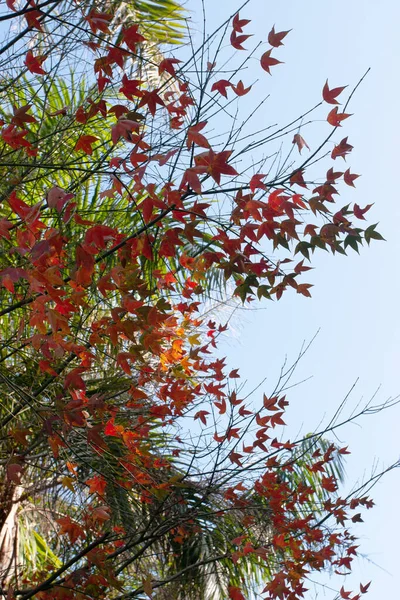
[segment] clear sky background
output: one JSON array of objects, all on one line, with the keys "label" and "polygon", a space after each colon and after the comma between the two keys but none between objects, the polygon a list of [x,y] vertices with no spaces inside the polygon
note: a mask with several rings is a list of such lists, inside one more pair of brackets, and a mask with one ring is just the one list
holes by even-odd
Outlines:
[{"label": "clear sky background", "polygon": [[[375,401],[381,402],[400,393],[399,363],[400,329],[399,309],[400,195],[398,187],[400,126],[399,113],[400,6],[396,0],[336,0],[330,3],[319,0],[253,0],[240,14],[252,20],[245,33],[254,33],[254,41],[265,40],[274,23],[277,31],[292,29],[283,46],[273,54],[286,64],[273,68],[273,76],[260,77],[259,63],[255,59],[245,74],[245,84],[261,79],[254,89],[260,96],[272,94],[258,118],[260,127],[276,122],[285,123],[320,101],[323,83],[328,77],[331,86],[355,85],[369,66],[371,71],[352,101],[349,111],[355,115],[346,121],[344,135],[355,148],[347,161],[353,172],[362,174],[355,190],[341,188],[340,206],[353,201],[362,206],[375,203],[368,215],[368,223],[380,222],[379,229],[388,242],[377,242],[363,249],[360,256],[351,252],[347,258],[319,253],[313,260],[314,271],[307,273],[307,282],[314,283],[311,300],[289,292],[279,303],[263,303],[263,310],[242,311],[234,321],[234,332],[219,349],[228,357],[230,366],[238,367],[250,390],[266,377],[265,392],[272,389],[285,355],[294,360],[303,342],[322,329],[300,365],[294,381],[313,377],[288,393],[291,404],[287,418],[289,436],[311,431],[331,415],[357,378],[358,382],[350,400],[348,414],[362,398],[369,399],[381,385]],[[365,523],[354,526],[354,532],[360,536],[362,557],[354,561],[353,575],[347,578],[323,579],[324,586],[311,587],[306,599],[324,598],[333,599],[341,586],[356,590],[359,582],[373,581],[368,596],[369,600],[398,598],[399,482],[400,471],[396,470],[388,474],[372,491],[377,507],[365,513]],[[340,441],[353,451],[347,460],[347,489],[368,477],[376,463],[380,469],[397,460],[400,453],[399,435],[400,407],[367,418],[340,431]],[[207,30],[211,32],[234,12],[239,3],[223,0],[205,0]],[[191,12],[196,42],[201,42],[202,6],[201,0],[190,0],[187,5]],[[326,132],[326,123],[321,123],[321,131]]]}]

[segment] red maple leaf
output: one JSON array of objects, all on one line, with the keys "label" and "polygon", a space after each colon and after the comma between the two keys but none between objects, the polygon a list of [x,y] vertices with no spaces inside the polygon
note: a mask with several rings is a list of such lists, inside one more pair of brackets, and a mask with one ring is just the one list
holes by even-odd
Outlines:
[{"label": "red maple leaf", "polygon": [[91,155],[93,153],[93,149],[92,146],[99,138],[96,137],[91,135],[83,135],[78,138],[78,139],[75,145],[75,151],[77,151],[81,150],[87,154],[87,155]]},{"label": "red maple leaf", "polygon": [[80,538],[84,538],[84,532],[81,526],[76,523],[68,516],[64,517],[55,520],[60,526],[61,524],[60,535],[67,534],[69,538],[71,543],[73,544]]},{"label": "red maple leaf", "polygon": [[350,173],[350,169],[347,169],[344,174],[344,180],[347,185],[354,187],[354,180],[358,178],[361,175],[356,174],[352,174]]},{"label": "red maple leaf", "polygon": [[[39,10],[29,10],[31,11],[25,13],[24,15],[26,19],[28,26],[29,27],[37,29],[37,30],[42,31],[41,23],[38,21],[39,17],[43,16],[43,12],[42,14]],[[35,7],[36,5],[34,1],[30,0],[30,2],[29,3],[31,7]]]},{"label": "red maple leaf", "polygon": [[200,411],[198,411],[194,416],[194,418],[195,420],[200,419],[201,422],[205,425],[207,425],[207,421],[206,416],[211,413],[207,412],[209,411],[202,410]]},{"label": "red maple leaf", "polygon": [[15,4],[16,0],[6,0],[7,7],[11,10],[16,11]]},{"label": "red maple leaf", "polygon": [[93,33],[97,33],[98,30],[104,33],[110,33],[108,26],[109,22],[112,20],[113,16],[107,13],[102,12],[98,12],[97,13],[95,9],[91,9],[85,19],[88,23]]},{"label": "red maple leaf", "polygon": [[326,490],[331,492],[335,492],[337,489],[337,484],[335,478],[332,476],[329,477],[327,475],[326,477],[322,477],[321,482],[321,486]]},{"label": "red maple leaf", "polygon": [[353,148],[354,147],[347,143],[348,137],[342,139],[340,143],[334,147],[331,154],[331,158],[335,160],[336,158],[341,157],[345,160],[345,156],[349,153],[350,153]]},{"label": "red maple leaf", "polygon": [[242,96],[246,94],[250,91],[252,86],[245,88],[243,83],[241,79],[236,86],[232,85],[232,89],[237,94],[235,95]]},{"label": "red maple leaf", "polygon": [[259,189],[266,190],[266,185],[261,181],[267,176],[264,174],[254,174],[251,179],[249,185],[251,192],[253,192],[254,193],[256,189]]},{"label": "red maple leaf", "polygon": [[362,594],[366,593],[368,590],[371,584],[371,582],[367,583],[369,584],[364,585],[360,584],[360,590]]},{"label": "red maple leaf", "polygon": [[32,123],[36,122],[36,118],[31,115],[27,114],[27,112],[32,106],[28,104],[18,108],[14,106],[13,112],[14,114],[11,120],[11,124],[16,125],[23,128],[24,123]]},{"label": "red maple leaf", "polygon": [[271,46],[276,47],[283,45],[282,41],[287,35],[291,30],[286,31],[276,32],[274,27],[274,25],[268,35],[268,42]]},{"label": "red maple leaf", "polygon": [[324,101],[330,104],[339,104],[339,103],[336,99],[336,97],[348,86],[336,87],[338,88],[329,89],[328,83],[328,79],[325,84],[323,89],[322,94]]},{"label": "red maple leaf", "polygon": [[280,61],[272,57],[271,58],[271,54],[272,50],[269,50],[263,54],[260,60],[261,64],[261,66],[264,70],[270,74],[271,74],[270,69],[271,66],[274,66],[278,64],[282,64],[282,61]]},{"label": "red maple leaf", "polygon": [[245,19],[240,19],[239,13],[237,13],[234,17],[232,23],[232,24],[234,31],[241,33],[243,31],[243,27],[250,23],[252,21]]},{"label": "red maple leaf", "polygon": [[206,171],[210,174],[217,184],[220,184],[221,175],[230,175],[234,176],[238,175],[237,171],[227,162],[233,151],[224,151],[217,153],[210,149],[209,152],[203,153],[195,157],[196,166],[206,167]]},{"label": "red maple leaf", "polygon": [[173,76],[177,75],[175,70],[174,65],[181,63],[182,61],[178,59],[174,58],[166,58],[161,61],[159,65],[159,75],[160,75],[164,72],[166,72]]},{"label": "red maple leaf", "polygon": [[307,188],[307,184],[306,186],[303,176],[304,169],[301,169],[297,171],[290,177],[290,184],[291,186],[295,184],[299,185],[301,187]]},{"label": "red maple leaf", "polygon": [[103,476],[102,476],[97,475],[87,480],[86,479],[86,483],[89,487],[89,493],[92,494],[96,493],[100,495],[100,496],[104,495],[106,489],[107,483]]},{"label": "red maple leaf", "polygon": [[328,123],[335,127],[337,127],[341,126],[341,122],[351,116],[353,115],[349,114],[343,113],[338,113],[338,108],[336,105],[329,113],[327,119]]},{"label": "red maple leaf", "polygon": [[355,204],[354,207],[353,212],[356,217],[356,218],[360,219],[365,220],[364,214],[374,205],[372,204],[368,205],[364,208],[362,210],[358,204]]},{"label": "red maple leaf", "polygon": [[227,88],[229,87],[233,87],[232,83],[226,80],[222,79],[214,83],[211,88],[211,92],[216,91],[217,91],[226,98],[227,98]]},{"label": "red maple leaf", "polygon": [[147,90],[141,93],[142,98],[139,104],[139,108],[143,106],[147,105],[150,112],[153,117],[156,113],[157,105],[164,106],[164,103],[158,93],[159,89],[155,89],[147,92]]},{"label": "red maple leaf", "polygon": [[47,74],[41,66],[46,59],[46,57],[41,55],[34,56],[32,50],[28,50],[24,63],[27,67],[30,72],[36,74],[43,75]]},{"label": "red maple leaf", "polygon": [[122,40],[128,47],[132,52],[136,52],[136,47],[138,43],[145,41],[145,39],[142,35],[138,33],[139,26],[136,24],[128,28],[123,30]]},{"label": "red maple leaf", "polygon": [[246,600],[240,589],[241,588],[239,588],[235,586],[229,586],[228,588],[229,598],[232,600]]},{"label": "red maple leaf", "polygon": [[189,149],[193,143],[201,147],[210,148],[210,145],[208,141],[205,136],[198,132],[200,132],[207,125],[207,121],[203,121],[196,124],[190,127],[189,127],[187,135],[187,146]]},{"label": "red maple leaf", "polygon": [[241,467],[242,465],[240,459],[243,458],[241,454],[237,453],[233,452],[230,452],[229,457],[230,461],[236,464]]},{"label": "red maple leaf", "polygon": [[234,30],[231,32],[230,39],[231,44],[235,49],[240,50],[245,50],[245,48],[241,45],[252,35],[237,35],[236,31]]}]

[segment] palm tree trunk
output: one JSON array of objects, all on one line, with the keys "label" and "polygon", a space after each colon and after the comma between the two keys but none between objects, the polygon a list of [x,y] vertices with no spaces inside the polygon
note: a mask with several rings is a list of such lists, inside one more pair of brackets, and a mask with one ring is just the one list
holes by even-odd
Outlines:
[{"label": "palm tree trunk", "polygon": [[17,516],[22,488],[13,482],[9,481],[5,479],[0,485],[0,583],[3,588],[7,585],[11,577],[13,565],[17,565],[18,561],[17,557],[18,527]]}]

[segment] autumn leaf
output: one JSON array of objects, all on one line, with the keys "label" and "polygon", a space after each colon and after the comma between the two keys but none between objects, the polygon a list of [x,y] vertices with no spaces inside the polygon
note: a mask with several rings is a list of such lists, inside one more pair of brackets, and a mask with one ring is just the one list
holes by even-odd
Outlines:
[{"label": "autumn leaf", "polygon": [[236,86],[232,85],[232,88],[236,95],[241,96],[245,95],[250,91],[252,86],[245,88],[243,82],[240,80]]},{"label": "autumn leaf", "polygon": [[231,451],[229,455],[229,458],[231,462],[236,464],[240,467],[242,467],[241,459],[243,458],[242,455],[233,451]]},{"label": "autumn leaf", "polygon": [[101,506],[94,508],[92,512],[92,517],[94,521],[99,523],[103,523],[109,520],[111,515],[110,514],[110,508],[107,506]]},{"label": "autumn leaf", "polygon": [[302,150],[305,147],[310,150],[310,148],[307,143],[302,136],[298,133],[294,135],[294,137],[292,143],[297,145],[300,155]]},{"label": "autumn leaf", "polygon": [[68,476],[64,476],[63,478],[62,476],[61,482],[62,486],[68,489],[73,493],[75,493],[74,480],[73,478]]},{"label": "autumn leaf", "polygon": [[271,74],[270,69],[271,66],[274,66],[278,64],[283,64],[282,62],[272,57],[271,58],[271,54],[272,50],[269,50],[263,54],[260,60],[261,64],[261,66],[267,73]]},{"label": "autumn leaf", "polygon": [[250,189],[253,193],[258,189],[266,190],[266,185],[265,185],[262,180],[268,175],[262,174],[254,174],[251,179],[249,185]]},{"label": "autumn leaf", "polygon": [[311,284],[307,284],[303,283],[305,284],[299,284],[296,289],[297,293],[301,294],[307,297],[311,297],[311,293],[309,292],[309,288],[313,287],[312,286]]},{"label": "autumn leaf", "polygon": [[229,374],[229,378],[240,378],[240,375],[238,373],[238,369],[236,369],[232,370]]},{"label": "autumn leaf", "polygon": [[157,109],[157,105],[164,106],[164,102],[161,98],[158,93],[159,89],[154,89],[149,91],[143,91],[141,94],[141,99],[139,103],[138,108],[142,107],[147,105],[151,115],[154,117]]},{"label": "autumn leaf", "polygon": [[241,588],[239,588],[235,586],[229,586],[228,588],[229,598],[232,600],[246,600],[240,589]]},{"label": "autumn leaf", "polygon": [[78,139],[75,145],[75,151],[77,151],[81,150],[87,154],[88,155],[92,155],[93,151],[92,145],[100,139],[95,136],[89,135],[83,135],[78,138]]},{"label": "autumn leaf", "polygon": [[28,50],[24,63],[27,67],[30,72],[34,74],[45,75],[46,71],[41,67],[42,63],[46,60],[46,56],[40,55],[34,56],[32,50]]},{"label": "autumn leaf", "polygon": [[98,30],[104,33],[109,33],[108,23],[113,19],[111,14],[106,13],[102,12],[98,12],[97,13],[95,9],[91,9],[85,19],[88,22],[92,32],[96,34]]},{"label": "autumn leaf", "polygon": [[13,109],[14,114],[11,120],[11,124],[16,125],[20,127],[23,127],[25,123],[32,123],[36,122],[36,118],[31,115],[27,114],[27,112],[32,106],[28,104],[21,107],[14,107],[14,111]]},{"label": "autumn leaf", "polygon": [[139,26],[135,24],[123,30],[122,35],[122,40],[132,52],[135,52],[137,44],[145,41],[145,38],[138,32]]},{"label": "autumn leaf", "polygon": [[327,491],[331,492],[335,492],[337,489],[337,484],[335,478],[332,476],[323,476],[321,480],[321,486]]},{"label": "autumn leaf", "polygon": [[176,76],[175,65],[176,65],[182,62],[181,60],[174,58],[166,58],[161,61],[158,68],[159,75],[160,75],[165,72],[166,72],[172,76]]},{"label": "autumn leaf", "polygon": [[87,480],[86,479],[86,483],[89,487],[89,494],[93,494],[96,493],[102,496],[104,495],[107,485],[107,481],[102,476],[98,475],[97,475]]},{"label": "autumn leaf", "polygon": [[210,414],[209,411],[201,410],[196,413],[193,418],[195,420],[199,419],[204,425],[207,425],[207,421],[206,416]]},{"label": "autumn leaf", "polygon": [[68,516],[65,516],[55,520],[61,527],[60,531],[60,535],[67,534],[72,544],[75,544],[79,538],[84,538],[84,532],[81,526],[74,521]]},{"label": "autumn leaf", "polygon": [[346,155],[351,152],[352,148],[354,147],[347,143],[348,137],[342,139],[340,143],[334,147],[332,151],[331,156],[334,160],[339,157],[341,157],[345,160]]},{"label": "autumn leaf", "polygon": [[252,21],[245,19],[240,19],[239,13],[237,13],[234,17],[232,23],[232,24],[234,31],[241,33],[243,31],[243,27],[250,23]]},{"label": "autumn leaf", "polygon": [[371,584],[371,582],[367,583],[369,584],[364,585],[360,584],[360,592],[363,594],[367,593],[368,590]]},{"label": "autumn leaf", "polygon": [[353,516],[351,519],[353,523],[359,522],[363,522],[363,520],[361,516],[361,513],[358,513],[354,515]]},{"label": "autumn leaf", "polygon": [[282,46],[283,45],[282,41],[287,35],[291,30],[278,32],[275,32],[275,28],[274,25],[268,35],[268,42],[271,46],[276,47]]},{"label": "autumn leaf", "polygon": [[245,50],[245,48],[241,45],[252,35],[237,35],[236,31],[232,30],[230,37],[230,42],[233,47],[238,50]]},{"label": "autumn leaf", "polygon": [[323,98],[324,101],[330,104],[339,104],[339,103],[336,99],[336,97],[342,93],[342,91],[348,86],[339,87],[331,89],[329,89],[328,80],[327,80],[324,86],[322,94]]},{"label": "autumn leaf", "polygon": [[359,219],[365,220],[364,214],[368,211],[369,211],[373,204],[370,204],[365,207],[366,208],[361,209],[359,205],[355,203],[353,211],[355,216]]},{"label": "autumn leaf", "polygon": [[150,574],[148,574],[146,578],[142,578],[142,582],[143,590],[148,597],[152,598],[153,589],[152,584],[152,578]]},{"label": "autumn leaf", "polygon": [[346,184],[350,186],[355,187],[354,183],[355,179],[359,178],[361,176],[357,174],[352,174],[350,173],[350,169],[347,169],[344,174],[344,180]]},{"label": "autumn leaf", "polygon": [[56,208],[57,212],[62,212],[65,205],[68,201],[74,197],[74,193],[68,193],[62,189],[57,186],[53,186],[48,192],[46,198],[47,204],[49,208]]},{"label": "autumn leaf", "polygon": [[292,186],[296,184],[300,186],[301,187],[307,188],[307,186],[304,180],[303,173],[304,173],[304,169],[299,169],[292,174],[290,178],[290,185]]},{"label": "autumn leaf", "polygon": [[338,113],[338,108],[336,105],[329,113],[327,119],[328,123],[335,127],[337,127],[341,126],[341,122],[346,119],[353,115],[349,114],[343,113]]},{"label": "autumn leaf", "polygon": [[227,88],[229,87],[233,87],[232,83],[226,80],[222,79],[214,83],[211,88],[211,92],[216,91],[217,91],[226,98],[227,98]]},{"label": "autumn leaf", "polygon": [[196,144],[198,146],[206,148],[210,148],[210,144],[204,135],[199,132],[207,125],[207,121],[203,121],[196,124],[190,127],[189,127],[187,135],[187,147],[190,148],[192,144]]},{"label": "autumn leaf", "polygon": [[195,156],[195,162],[197,166],[205,167],[207,172],[210,174],[217,184],[220,184],[221,175],[228,175],[235,176],[239,174],[232,166],[227,163],[233,151],[224,151],[217,153],[212,150],[208,152]]}]

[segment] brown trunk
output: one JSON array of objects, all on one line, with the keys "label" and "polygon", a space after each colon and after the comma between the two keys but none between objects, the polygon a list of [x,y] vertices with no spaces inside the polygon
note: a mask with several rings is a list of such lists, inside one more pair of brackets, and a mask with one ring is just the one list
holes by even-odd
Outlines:
[{"label": "brown trunk", "polygon": [[0,485],[0,581],[2,589],[7,585],[11,577],[13,568],[17,566],[18,529],[17,514],[19,505],[18,498],[20,497],[22,489],[13,482],[5,480]]}]

